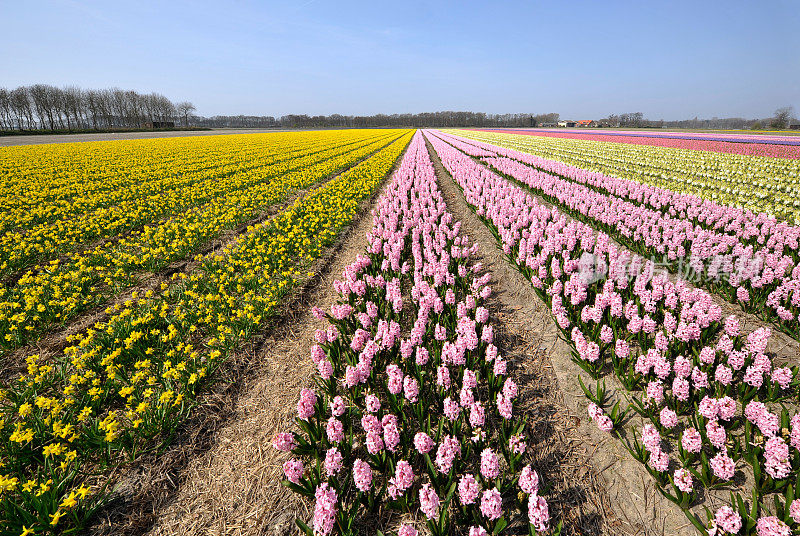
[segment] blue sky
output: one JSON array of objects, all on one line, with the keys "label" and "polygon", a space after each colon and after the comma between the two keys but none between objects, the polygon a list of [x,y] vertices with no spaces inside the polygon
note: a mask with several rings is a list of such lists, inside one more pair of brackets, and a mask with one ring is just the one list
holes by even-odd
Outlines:
[{"label": "blue sky", "polygon": [[793,105],[800,114],[800,1],[568,1],[363,2],[316,0],[269,2],[110,1],[56,0],[50,1],[0,0],[0,86],[11,87],[39,82],[97,88],[116,86],[145,92],[158,91],[174,100],[191,100],[201,115],[229,114],[280,115],[291,113],[324,114],[361,114],[469,110],[493,113],[554,111],[571,118],[597,118],[616,113],[640,111],[653,120],[720,116],[768,117],[778,106]]}]

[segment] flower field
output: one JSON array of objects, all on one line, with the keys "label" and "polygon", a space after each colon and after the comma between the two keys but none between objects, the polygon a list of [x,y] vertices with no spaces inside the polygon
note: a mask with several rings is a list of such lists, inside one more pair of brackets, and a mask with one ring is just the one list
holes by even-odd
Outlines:
[{"label": "flower field", "polygon": [[642,145],[757,156],[784,158],[800,158],[800,141],[793,136],[740,134],[730,134],[718,133],[710,134],[666,132],[616,131],[600,131],[592,129],[591,131],[569,130],[570,131],[539,129],[533,131],[492,129],[493,132],[503,132],[511,134],[526,134],[538,136]]},{"label": "flower field", "polygon": [[630,248],[672,270],[690,271],[694,281],[722,294],[728,300],[742,305],[745,310],[758,313],[795,338],[800,338],[800,291],[800,267],[798,255],[800,228],[769,218],[763,213],[758,214],[642,185],[519,153],[474,146],[456,140],[457,146],[472,155],[480,157],[498,171],[529,187],[549,201],[558,203],[571,214],[604,231]]},{"label": "flower field", "polygon": [[[338,169],[350,165],[390,142],[392,134],[365,134],[361,140],[323,136],[318,140],[305,134],[307,140],[283,140],[283,148],[304,148],[283,153],[280,143],[265,149],[268,155],[254,169],[251,162],[235,164],[224,163],[196,173],[202,177],[193,184],[153,185],[150,191],[132,179],[131,200],[115,205],[93,209],[49,223],[43,222],[34,227],[10,230],[0,240],[6,245],[3,265],[7,274],[17,272],[17,283],[0,290],[0,346],[11,350],[36,338],[45,328],[64,322],[87,308],[101,304],[124,288],[131,286],[142,273],[151,273],[185,257],[221,233],[254,217],[265,208],[283,199],[293,189],[307,187]],[[65,204],[52,199],[53,206],[85,203],[91,208],[102,202],[104,193],[94,193],[90,187],[90,196],[69,197]],[[144,163],[142,173],[162,173]],[[179,162],[176,168],[186,175],[194,175],[192,168],[183,171]],[[182,144],[176,144],[173,151],[183,151]],[[130,172],[134,178],[140,171],[134,167]],[[134,154],[119,159],[136,158]],[[68,254],[59,256],[60,249]]]},{"label": "flower field", "polygon": [[769,214],[794,224],[800,224],[800,160],[699,151],[587,140],[468,131],[457,131],[460,135],[568,164],[583,169],[638,182],[688,195],[693,195],[725,205],[741,208],[752,212]]},{"label": "flower field", "polygon": [[[409,143],[409,131],[353,132],[269,137],[262,141],[284,147],[280,158],[291,162],[272,169],[267,163],[252,174],[242,162],[240,192],[230,187],[209,202],[147,226],[112,244],[106,255],[102,244],[60,264],[48,260],[38,274],[7,287],[5,305],[34,303],[16,315],[43,314],[48,306],[62,306],[40,290],[29,299],[23,292],[51,283],[54,296],[65,296],[69,307],[83,291],[92,305],[104,299],[90,285],[105,282],[96,272],[108,273],[127,283],[121,266],[155,269],[182,254],[192,253],[209,238],[303,188],[308,188],[340,170],[338,177],[311,189],[273,217],[249,227],[216,251],[193,257],[197,267],[190,272],[177,272],[172,281],[141,295],[136,292],[106,312],[110,315],[82,333],[66,337],[70,344],[61,352],[45,356],[34,354],[25,357],[26,371],[3,386],[1,402],[0,457],[2,461],[0,508],[0,534],[60,532],[82,526],[104,500],[110,482],[103,476],[122,461],[130,462],[168,439],[231,352],[269,318],[283,296],[306,277],[306,269],[354,215],[360,201],[370,196]],[[68,269],[86,272],[74,278],[60,276]],[[15,323],[3,325],[6,334],[16,337]],[[223,149],[211,140],[209,158]],[[67,294],[58,284],[74,285]],[[20,302],[7,300],[19,292]]]},{"label": "flower field", "polygon": [[[507,527],[522,526],[527,534],[543,533],[550,527],[547,500],[539,494],[539,476],[525,462],[527,426],[513,415],[518,386],[507,374],[506,363],[493,342],[493,330],[484,301],[492,293],[479,264],[470,261],[474,249],[447,212],[422,135],[418,133],[376,210],[369,248],[345,270],[345,280],[336,282],[341,303],[316,314],[331,321],[327,330],[318,330],[312,357],[318,365],[318,392],[303,390],[298,406],[297,422],[303,433],[283,432],[275,436],[274,447],[298,455],[283,464],[288,488],[315,500],[313,527],[299,523],[307,534],[356,534],[357,513],[387,508],[402,512],[418,506],[434,535],[455,534],[458,526],[469,526],[470,535],[500,533]],[[399,535],[418,534],[411,525],[400,525]],[[403,287],[410,287],[410,304],[404,302]],[[402,325],[413,326],[407,338],[401,336]]]},{"label": "flower field", "polygon": [[[681,277],[657,272],[653,261],[636,253],[660,253],[679,260],[693,248],[692,240],[711,240],[702,247],[712,249],[728,241],[718,254],[735,251],[732,265],[741,265],[735,256],[750,246],[745,236],[752,231],[763,259],[786,258],[785,280],[775,287],[795,285],[797,243],[769,241],[765,228],[776,222],[742,211],[730,219],[747,227],[747,219],[762,219],[761,229],[736,233],[736,226],[726,228],[725,239],[713,235],[709,212],[699,218],[710,227],[679,234],[695,212],[677,193],[648,190],[645,185],[575,168],[570,165],[446,134],[428,133],[431,143],[477,215],[490,227],[507,257],[527,277],[548,307],[586,375],[580,383],[589,402],[588,413],[601,430],[615,433],[635,459],[643,463],[662,493],[682,509],[702,534],[792,534],[800,520],[800,502],[794,499],[800,476],[800,414],[797,409],[799,380],[797,362],[777,363],[766,351],[771,333],[767,324],[745,335],[736,316],[725,316],[709,294]],[[779,326],[798,339],[797,316],[779,317]],[[749,291],[737,291],[727,296],[749,309]],[[693,206],[715,211],[714,203],[696,200]],[[736,214],[736,207],[719,207]],[[783,225],[789,234],[797,228]]]},{"label": "flower field", "polygon": [[[640,511],[614,491],[592,453],[615,448],[646,504],[658,493],[675,534],[774,536],[800,535],[800,195],[798,159],[760,149],[770,139],[618,133],[615,139],[466,130],[373,129],[213,136],[0,148],[0,534],[171,534],[154,520],[184,515],[190,527],[200,516],[180,503],[181,491],[198,489],[224,534],[546,535],[650,533],[650,526],[625,524],[617,512]],[[219,427],[239,427],[259,445],[241,461],[255,468],[244,493],[210,499],[215,450],[193,452],[186,465],[163,469],[167,477],[150,483],[130,479],[177,443],[193,441],[193,417],[200,411],[229,414]],[[538,456],[555,437],[543,409],[531,410],[531,399],[547,397],[547,411],[574,412],[574,429],[554,431],[586,446],[586,472],[579,474],[566,458]],[[534,319],[509,310],[512,275],[541,307]],[[169,479],[168,502],[133,505],[126,488],[162,486]],[[540,333],[505,332],[510,324],[549,326],[565,349],[562,363]],[[254,424],[252,399],[276,393],[289,400]],[[299,352],[260,347],[271,335],[297,339]],[[578,393],[581,400],[565,402],[542,387],[550,369],[556,390]],[[241,376],[230,376],[230,367],[245,352],[255,353]],[[590,500],[599,505],[600,522],[574,513]],[[150,522],[119,523],[136,508],[150,509]],[[545,366],[532,371],[528,347],[536,347]],[[248,397],[217,398],[227,386],[249,392]],[[267,357],[286,362],[281,374],[271,374]],[[585,481],[596,479],[598,497],[586,497]],[[239,506],[262,497],[245,515]],[[266,500],[252,489],[273,489]]]}]

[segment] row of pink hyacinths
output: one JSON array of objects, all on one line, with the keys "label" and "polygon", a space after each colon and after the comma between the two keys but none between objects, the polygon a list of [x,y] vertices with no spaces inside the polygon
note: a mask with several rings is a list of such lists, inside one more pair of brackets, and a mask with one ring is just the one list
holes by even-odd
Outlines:
[{"label": "row of pink hyacinths", "polygon": [[[767,315],[780,329],[800,340],[800,251],[798,247],[799,227],[776,222],[763,214],[757,215],[707,202],[698,205],[699,199],[674,193],[671,197],[660,190],[630,181],[615,179],[523,153],[471,140],[467,142],[457,137],[436,133],[456,148],[482,160],[501,173],[521,182],[549,201],[556,203],[572,215],[599,227],[641,254],[664,260],[675,268],[693,271],[704,285],[733,302],[738,302],[746,311]],[[754,218],[742,224],[746,213]],[[714,229],[718,223],[726,227],[722,231]],[[734,217],[739,224],[730,224]]]},{"label": "row of pink hyacinths", "polygon": [[[745,142],[735,138],[710,140],[706,139],[684,139],[651,134],[643,135],[637,131],[633,136],[592,134],[591,132],[574,132],[566,131],[556,132],[539,129],[534,131],[498,129],[481,129],[485,131],[521,135],[529,135],[595,141],[606,143],[620,143],[702,151],[753,156],[794,159],[800,158],[800,146],[772,143],[769,136],[759,137],[763,143]],[[685,133],[678,133],[682,137],[691,138]],[[741,135],[750,137],[752,135]],[[785,140],[775,140],[779,142]]]},{"label": "row of pink hyacinths", "polygon": [[[356,534],[359,518],[388,510],[418,515],[434,535],[465,534],[472,536],[504,533],[505,528],[523,529],[532,535],[550,530],[548,502],[539,494],[539,476],[527,463],[527,426],[513,411],[519,387],[507,375],[507,364],[494,343],[494,333],[484,301],[491,295],[490,277],[474,259],[476,251],[446,208],[422,134],[418,131],[375,210],[366,255],[359,255],[334,285],[341,298],[327,313],[315,308],[316,317],[330,321],[328,328],[317,331],[311,357],[318,368],[317,389],[301,392],[296,422],[300,431],[277,434],[273,446],[294,456],[284,464],[285,486],[316,501],[311,526],[297,522],[309,534]],[[415,536],[418,529],[403,523],[397,532],[402,536]]]},{"label": "row of pink hyacinths", "polygon": [[767,252],[786,253],[797,256],[800,252],[800,227],[777,219],[767,214],[722,204],[700,197],[584,169],[561,162],[475,140],[439,133],[450,141],[460,144],[459,148],[466,151],[478,151],[482,157],[504,156],[533,166],[543,171],[593,187],[664,212],[674,217],[686,218],[708,229],[732,234],[745,244],[767,248]]},{"label": "row of pink hyacinths", "polygon": [[[770,535],[789,534],[800,520],[800,505],[794,495],[800,481],[800,414],[791,415],[784,403],[798,400],[797,368],[775,366],[765,352],[771,330],[762,327],[744,337],[735,315],[722,319],[722,312],[707,293],[680,280],[673,282],[665,274],[654,275],[654,263],[618,247],[607,235],[542,204],[522,188],[518,187],[436,135],[428,135],[444,166],[462,189],[466,201],[498,237],[504,252],[530,280],[539,295],[549,306],[556,322],[572,345],[576,362],[598,381],[594,389],[583,388],[590,400],[589,414],[601,429],[618,431],[624,421],[607,415],[603,407],[607,399],[599,380],[609,375],[632,400],[631,406],[646,424],[626,446],[633,456],[644,464],[666,496],[681,506],[701,533]],[[702,490],[733,489],[737,474],[753,488],[749,509],[739,495],[704,522],[691,510],[701,501]]]}]

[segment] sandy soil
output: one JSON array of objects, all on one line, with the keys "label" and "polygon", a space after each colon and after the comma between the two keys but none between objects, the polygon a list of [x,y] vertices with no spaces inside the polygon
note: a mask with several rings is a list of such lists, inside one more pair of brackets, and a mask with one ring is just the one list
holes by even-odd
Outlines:
[{"label": "sandy soil", "polygon": [[103,133],[66,134],[58,135],[34,135],[4,136],[0,137],[0,147],[23,145],[84,142],[160,138],[166,138],[192,136],[202,136],[284,132],[288,130],[264,129],[213,129],[206,131],[183,131],[135,132]]}]

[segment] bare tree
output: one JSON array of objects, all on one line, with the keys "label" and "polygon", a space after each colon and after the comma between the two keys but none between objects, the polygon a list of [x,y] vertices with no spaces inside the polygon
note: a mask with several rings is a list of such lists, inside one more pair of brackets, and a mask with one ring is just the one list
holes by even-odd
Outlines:
[{"label": "bare tree", "polygon": [[73,121],[71,116],[73,107],[73,96],[66,87],[65,89],[59,91],[58,98],[59,111],[63,114],[66,120],[66,125],[68,130],[72,131]]},{"label": "bare tree", "polygon": [[787,128],[792,117],[793,113],[793,106],[786,106],[779,108],[775,111],[774,117],[771,123],[769,127],[781,130]]},{"label": "bare tree", "polygon": [[114,126],[113,105],[113,91],[109,89],[98,91],[98,108],[105,124],[106,128],[110,129]]},{"label": "bare tree", "polygon": [[5,88],[0,88],[0,129],[9,130],[14,130],[14,123],[11,104],[11,93]]},{"label": "bare tree", "polygon": [[34,108],[39,119],[39,123],[44,129],[44,125],[49,123],[50,131],[55,129],[53,114],[49,100],[49,93],[46,85],[42,84],[36,84],[27,89]]},{"label": "bare tree", "polygon": [[64,129],[66,125],[65,124],[63,114],[63,93],[59,88],[49,85],[45,85],[46,105],[49,108],[50,112],[54,118],[54,122],[59,129]]},{"label": "bare tree", "polygon": [[110,91],[110,103],[112,115],[112,123],[121,126],[129,126],[130,118],[129,108],[125,92],[117,88],[112,88]]},{"label": "bare tree", "polygon": [[177,114],[176,106],[165,96],[157,94],[157,105],[156,105],[158,120],[162,122],[167,122],[174,121]]},{"label": "bare tree", "polygon": [[67,119],[67,126],[70,130],[73,126],[76,128],[81,128],[85,126],[84,109],[84,91],[75,86],[67,86],[61,90],[61,101],[63,113]]},{"label": "bare tree", "polygon": [[92,128],[98,130],[98,120],[100,113],[100,97],[97,91],[89,90],[84,92],[84,100],[85,112],[87,116],[87,127],[90,123]]},{"label": "bare tree", "polygon": [[184,118],[184,125],[188,127],[188,118],[190,113],[196,110],[195,106],[190,102],[186,101],[182,101],[176,105],[176,109],[179,115]]},{"label": "bare tree", "polygon": [[18,87],[12,91],[10,95],[11,105],[17,118],[18,129],[22,130],[26,128],[31,129],[35,128],[35,123],[33,117],[33,112],[30,98],[28,88],[24,87]]}]

